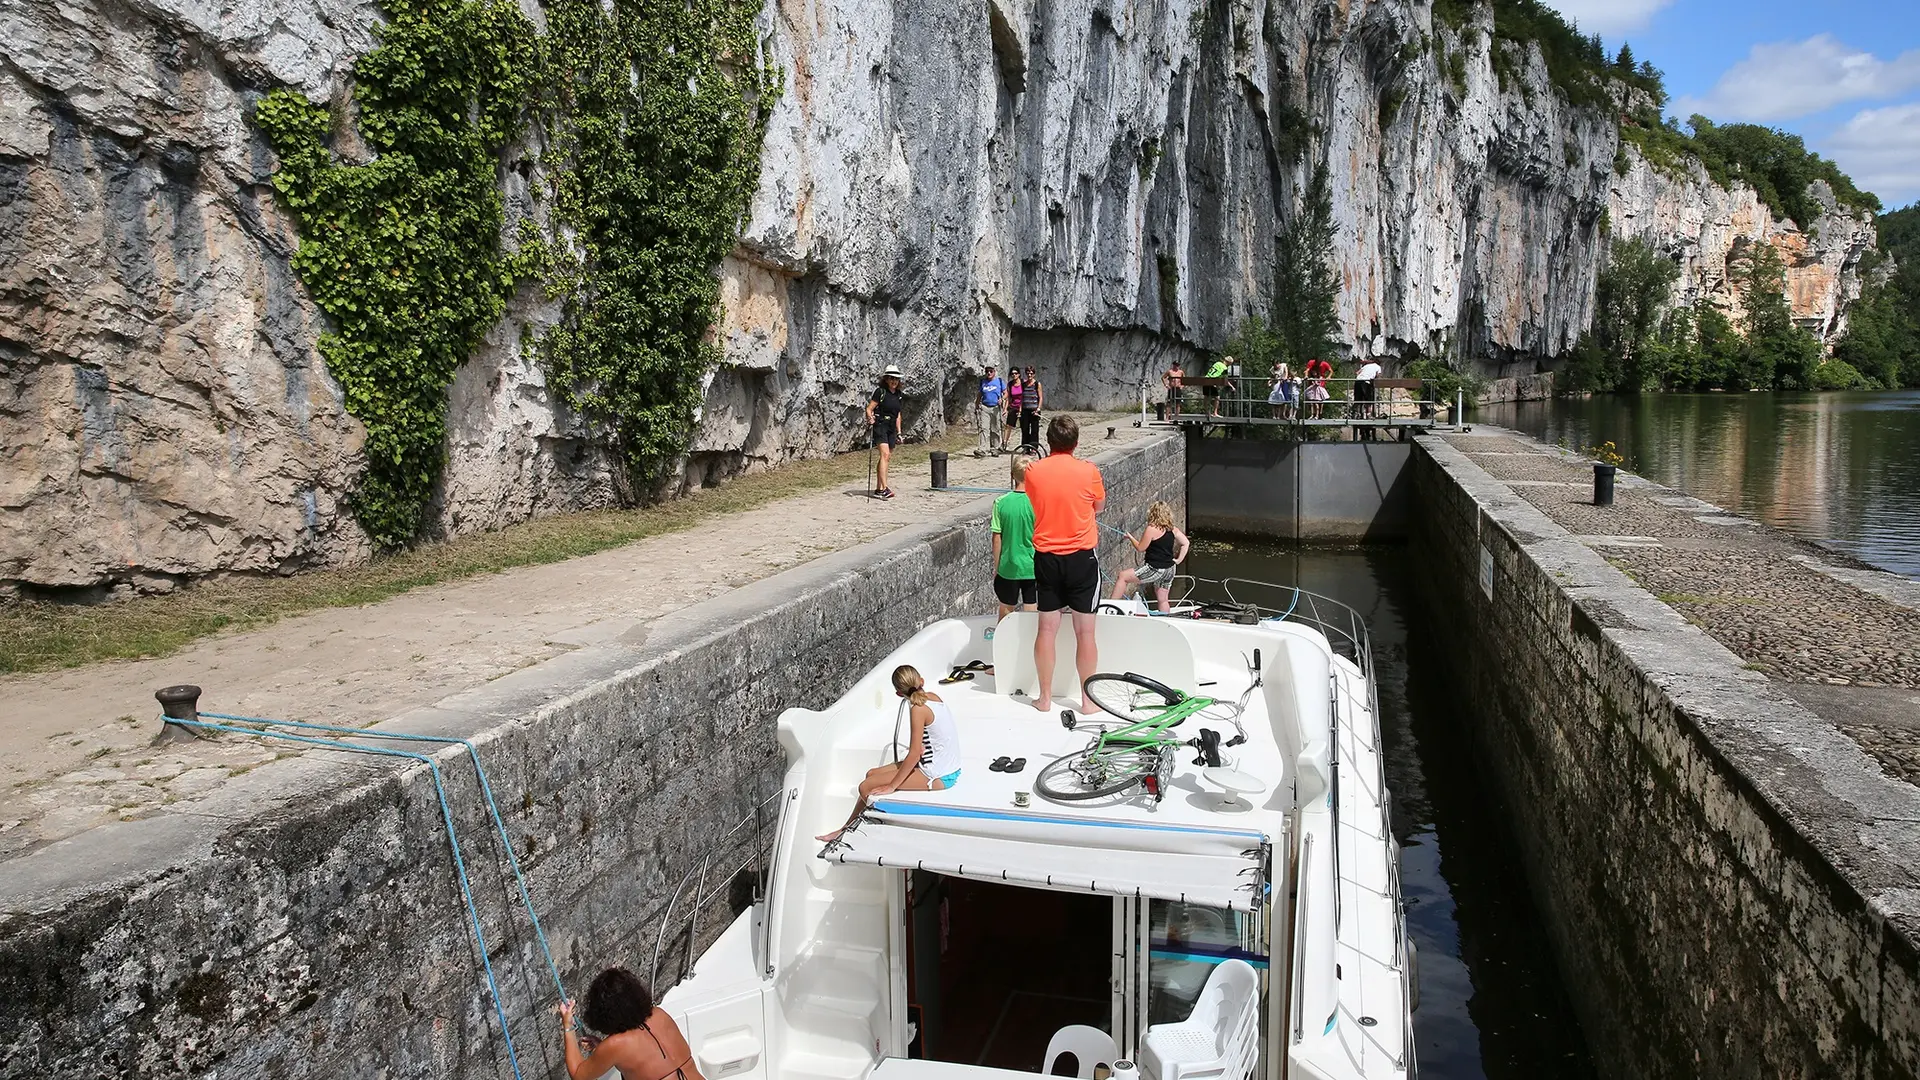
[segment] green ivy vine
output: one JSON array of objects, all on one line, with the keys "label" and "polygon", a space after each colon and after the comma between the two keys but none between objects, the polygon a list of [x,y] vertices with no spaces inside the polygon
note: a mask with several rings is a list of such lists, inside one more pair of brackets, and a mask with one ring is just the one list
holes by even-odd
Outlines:
[{"label": "green ivy vine", "polygon": [[774,72],[761,63],[754,20],[760,5],[739,0],[611,0],[552,0],[548,6],[548,56],[554,72],[555,156],[565,163],[557,175],[554,219],[570,231],[573,243],[555,251],[549,279],[550,294],[566,296],[564,317],[540,341],[541,360],[558,398],[591,422],[625,462],[629,479],[644,493],[687,444],[706,373],[722,361],[720,346],[706,335],[719,316],[717,265],[733,247],[757,180],[766,113],[779,89]]},{"label": "green ivy vine", "polygon": [[317,346],[345,395],[346,409],[366,427],[366,468],[349,500],[356,516],[378,547],[395,548],[414,539],[444,458],[446,394],[455,370],[499,317],[521,265],[500,246],[504,211],[498,176],[503,150],[519,135],[539,67],[534,28],[510,0],[387,0],[378,46],[353,66],[358,128],[373,157],[363,164],[342,160],[329,146],[341,117],[292,90],[276,90],[258,103],[256,122],[281,160],[274,187],[298,220],[302,238],[292,262],[315,304],[334,321]]},{"label": "green ivy vine", "polygon": [[[512,0],[387,0],[377,47],[354,64],[354,116],[371,160],[345,161],[332,147],[349,118],[290,89],[271,92],[258,104],[256,122],[281,161],[273,185],[298,222],[302,239],[292,261],[311,298],[334,324],[317,345],[366,434],[366,468],[349,500],[356,516],[378,547],[392,549],[415,540],[444,461],[448,388],[458,367],[500,317],[517,280],[542,276],[550,295],[566,297],[563,319],[537,345],[558,398],[594,424],[642,483],[684,449],[705,374],[721,357],[705,333],[718,314],[717,264],[732,246],[757,177],[759,143],[775,84],[759,60],[752,7],[738,0],[694,0],[662,5],[645,0],[555,0],[543,38]],[[507,251],[501,177],[505,154],[537,113],[549,134],[555,222],[566,241],[543,240],[528,220],[518,223],[519,243]]]}]

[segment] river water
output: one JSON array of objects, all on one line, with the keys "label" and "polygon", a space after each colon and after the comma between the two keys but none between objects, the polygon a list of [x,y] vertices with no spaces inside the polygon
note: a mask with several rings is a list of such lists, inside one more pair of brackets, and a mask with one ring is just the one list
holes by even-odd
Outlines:
[{"label": "river water", "polygon": [[1523,431],[1545,441],[1578,449],[1611,440],[1623,451],[1630,469],[1656,481],[1898,573],[1920,578],[1920,390],[1881,392],[1602,395],[1500,405],[1478,410],[1477,419]]},{"label": "river water", "polygon": [[1557,1080],[1591,1080],[1595,1072],[1528,893],[1514,842],[1466,746],[1463,710],[1472,706],[1448,684],[1434,641],[1441,628],[1418,605],[1413,589],[1414,559],[1405,548],[1306,549],[1237,542],[1197,542],[1186,571],[1205,578],[1241,577],[1303,587],[1353,606],[1368,623],[1373,642],[1394,830],[1402,845],[1402,881],[1410,933],[1418,949],[1420,1000],[1415,1027],[1421,1080],[1464,1080],[1553,1077]]}]

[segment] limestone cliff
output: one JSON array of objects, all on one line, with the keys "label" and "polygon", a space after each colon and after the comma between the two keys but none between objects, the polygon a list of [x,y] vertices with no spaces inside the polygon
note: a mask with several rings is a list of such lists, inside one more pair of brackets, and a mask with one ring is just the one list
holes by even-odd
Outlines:
[{"label": "limestone cliff", "polygon": [[[928,435],[963,416],[981,362],[1037,366],[1059,405],[1125,406],[1168,357],[1219,345],[1268,288],[1275,233],[1312,164],[1324,158],[1333,178],[1345,326],[1355,351],[1390,357],[1445,355],[1525,371],[1567,350],[1590,319],[1594,281],[1610,237],[1646,236],[1683,263],[1682,288],[1727,296],[1725,260],[1743,242],[1766,238],[1787,253],[1795,313],[1826,334],[1840,328],[1872,226],[1836,210],[1805,235],[1774,220],[1753,193],[1655,169],[1620,147],[1612,118],[1557,99],[1537,51],[1495,57],[1488,12],[1456,31],[1410,0],[767,0],[761,32],[786,81],[765,141],[760,188],[737,253],[722,266],[726,365],[713,374],[683,483],[854,446],[865,392],[879,366],[899,362],[909,373],[911,431]],[[365,542],[340,504],[360,466],[358,429],[312,345],[322,326],[287,263],[297,235],[266,184],[275,162],[248,118],[264,90],[291,84],[320,99],[344,92],[351,58],[370,47],[377,9],[351,0],[302,5],[256,0],[214,9],[185,0],[11,0],[0,20],[0,370],[0,434],[10,461],[0,484],[0,579],[52,587],[159,581],[223,570],[279,571],[364,557]],[[448,463],[437,506],[438,529],[455,533],[608,502],[617,490],[606,458],[554,404],[520,330],[552,320],[552,305],[527,288],[451,388]],[[523,178],[503,168],[510,206],[524,197]]]}]

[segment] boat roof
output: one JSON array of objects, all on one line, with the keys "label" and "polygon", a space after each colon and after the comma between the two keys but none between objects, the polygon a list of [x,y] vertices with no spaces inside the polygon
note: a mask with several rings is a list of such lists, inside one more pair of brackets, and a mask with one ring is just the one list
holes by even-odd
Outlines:
[{"label": "boat roof", "polygon": [[[983,672],[964,682],[928,687],[953,710],[961,748],[961,778],[950,790],[887,794],[839,840],[822,848],[821,857],[834,862],[904,867],[1046,888],[1177,900],[1248,911],[1266,902],[1267,850],[1279,844],[1294,803],[1293,777],[1269,713],[1267,683],[1287,660],[1287,631],[1215,624],[1202,643],[1178,621],[1110,616],[1100,619],[1101,671],[1109,660],[1187,692],[1237,702],[1256,679],[1249,667],[1251,650],[1266,642],[1262,687],[1250,693],[1240,719],[1248,741],[1222,751],[1227,766],[1262,785],[1232,798],[1205,779],[1194,749],[1181,750],[1163,798],[1157,801],[1139,791],[1084,802],[1054,803],[1035,792],[1034,778],[1049,761],[1084,750],[1095,736],[1095,717],[1077,716],[1082,726],[1069,731],[1059,719],[1060,704],[1043,714],[1032,705],[1032,615],[1014,615],[1002,623],[992,649],[997,675]],[[1230,720],[1195,715],[1176,730],[1186,738],[1212,727],[1226,742],[1236,733]],[[1070,669],[1074,655],[1070,626],[1063,628],[1058,655]],[[1000,758],[1027,759],[1018,773],[993,771],[989,764]],[[1015,805],[1019,792],[1029,793],[1029,806]]]}]

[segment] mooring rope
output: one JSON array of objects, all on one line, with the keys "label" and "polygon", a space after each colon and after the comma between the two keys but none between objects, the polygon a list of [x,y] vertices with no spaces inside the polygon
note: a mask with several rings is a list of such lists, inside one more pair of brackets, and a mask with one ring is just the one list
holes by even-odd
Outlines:
[{"label": "mooring rope", "polygon": [[[418,761],[430,768],[462,895],[479,949],[487,985],[501,1029],[514,1078],[523,1080],[502,997],[457,836],[443,774],[431,756],[412,751],[369,746],[344,741],[202,720],[168,717],[164,722],[181,726],[271,738],[322,748]],[[466,739],[379,731],[206,712],[199,716],[267,727],[289,727],[351,735],[357,737],[464,745],[473,761],[481,787],[508,856],[509,863],[556,988],[563,1002],[566,996],[543,931],[535,914],[523,873],[503,823],[475,747]]]}]

